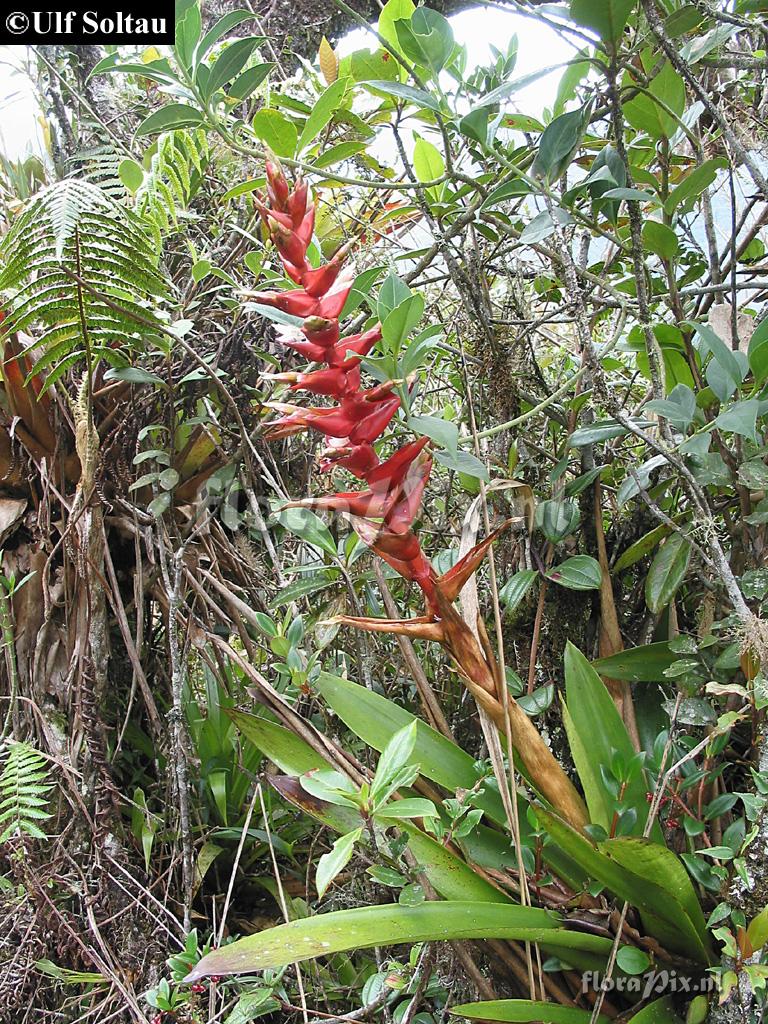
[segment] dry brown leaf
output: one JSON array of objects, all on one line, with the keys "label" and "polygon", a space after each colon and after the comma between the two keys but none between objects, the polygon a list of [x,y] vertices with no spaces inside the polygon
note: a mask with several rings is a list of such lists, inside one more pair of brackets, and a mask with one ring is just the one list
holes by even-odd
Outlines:
[{"label": "dry brown leaf", "polygon": [[[733,337],[732,308],[730,304],[722,303],[711,307],[708,317],[709,326],[731,347],[733,347]],[[756,326],[754,317],[745,313],[737,313],[736,324],[736,330],[738,338],[738,348],[743,352],[747,352],[749,342]]]},{"label": "dry brown leaf", "polygon": [[318,58],[320,69],[327,84],[330,85],[338,79],[339,59],[330,43],[324,35],[319,46]]}]

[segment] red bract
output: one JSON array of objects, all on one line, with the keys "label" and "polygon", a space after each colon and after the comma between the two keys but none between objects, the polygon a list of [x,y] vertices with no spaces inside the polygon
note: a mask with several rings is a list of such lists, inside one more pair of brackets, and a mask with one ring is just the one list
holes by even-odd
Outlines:
[{"label": "red bract", "polygon": [[[267,404],[282,415],[268,424],[269,439],[283,438],[310,428],[325,435],[328,447],[319,460],[321,471],[341,467],[368,484],[368,489],[305,499],[290,505],[343,514],[352,524],[363,541],[404,578],[417,583],[426,597],[428,616],[422,621],[412,619],[412,625],[395,624],[410,633],[440,639],[435,623],[477,567],[496,534],[472,550],[445,577],[437,577],[412,529],[432,467],[425,436],[405,445],[382,463],[374,447],[401,404],[393,381],[362,389],[359,364],[381,338],[381,328],[378,324],[363,333],[341,338],[338,320],[354,280],[344,269],[349,247],[339,250],[329,262],[315,269],[306,262],[315,212],[306,186],[300,179],[291,190],[276,160],[267,161],[267,195],[257,197],[257,205],[288,276],[301,287],[297,290],[256,292],[255,300],[303,319],[300,327],[280,327],[277,338],[285,345],[322,367],[316,370],[264,376],[290,385],[292,391],[302,390],[336,399],[338,404],[325,407],[308,407],[277,402]],[[361,628],[380,629],[379,620],[354,620]]]}]

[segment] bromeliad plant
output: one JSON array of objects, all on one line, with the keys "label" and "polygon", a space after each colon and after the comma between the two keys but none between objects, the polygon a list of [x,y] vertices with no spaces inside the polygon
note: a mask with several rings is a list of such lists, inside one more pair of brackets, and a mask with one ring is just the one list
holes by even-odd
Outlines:
[{"label": "bromeliad plant", "polygon": [[269,404],[283,415],[271,422],[267,436],[275,440],[309,429],[324,434],[327,444],[320,463],[321,470],[343,469],[366,483],[368,488],[299,500],[289,505],[338,513],[350,522],[361,539],[402,577],[417,584],[424,595],[425,613],[417,617],[397,620],[341,616],[337,621],[362,630],[395,634],[437,642],[450,654],[465,685],[503,734],[508,731],[535,788],[566,820],[579,829],[588,821],[583,801],[525,712],[511,696],[503,696],[503,678],[481,620],[467,624],[453,604],[506,524],[475,546],[447,572],[438,576],[422,549],[414,527],[432,465],[426,436],[409,442],[383,460],[375,448],[401,404],[397,381],[389,380],[367,389],[362,385],[361,362],[383,336],[379,324],[357,334],[342,338],[339,320],[353,281],[345,265],[350,251],[344,246],[326,263],[314,269],[307,260],[316,211],[306,183],[298,180],[292,190],[279,164],[273,158],[266,162],[267,194],[256,200],[263,220],[289,278],[301,287],[285,291],[261,291],[252,296],[261,304],[303,319],[302,327],[283,327],[278,335],[283,344],[323,367],[308,372],[272,374],[271,379],[288,384],[290,389],[333,398],[337,404],[312,408],[279,402]]}]

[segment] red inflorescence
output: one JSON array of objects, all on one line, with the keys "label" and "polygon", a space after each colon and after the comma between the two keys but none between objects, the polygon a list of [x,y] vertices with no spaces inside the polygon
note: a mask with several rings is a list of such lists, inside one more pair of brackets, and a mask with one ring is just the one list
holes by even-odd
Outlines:
[{"label": "red inflorescence", "polygon": [[268,437],[276,440],[311,428],[325,434],[327,447],[321,458],[320,469],[343,468],[368,485],[367,491],[339,493],[292,503],[296,506],[339,512],[347,516],[363,540],[406,579],[415,581],[425,593],[430,610],[434,610],[435,575],[412,530],[432,464],[425,437],[406,445],[382,463],[374,447],[401,405],[394,382],[388,382],[366,389],[361,384],[360,362],[381,338],[380,324],[361,334],[341,338],[339,319],[354,278],[343,269],[349,251],[343,248],[326,264],[314,270],[306,261],[316,212],[307,187],[300,179],[291,189],[277,161],[266,161],[267,195],[256,199],[262,219],[279,254],[287,275],[301,287],[292,290],[258,292],[257,301],[304,319],[300,328],[281,328],[278,340],[313,362],[325,364],[323,368],[304,373],[266,375],[290,385],[290,391],[303,391],[336,399],[337,405],[310,408],[276,401],[269,406],[283,415],[271,422]]},{"label": "red inflorescence", "polygon": [[337,620],[368,630],[398,632],[442,642],[458,659],[469,641],[455,621],[451,631],[445,625],[449,607],[480,563],[500,529],[470,550],[453,568],[439,578],[424,554],[412,528],[433,463],[425,436],[403,446],[382,462],[374,447],[400,406],[400,398],[392,381],[365,390],[361,384],[360,363],[382,337],[380,324],[363,333],[341,338],[339,319],[352,283],[352,275],[343,271],[348,249],[341,249],[328,263],[314,270],[306,260],[316,213],[306,185],[299,180],[291,189],[277,161],[266,161],[267,195],[255,199],[263,220],[278,251],[287,275],[301,287],[292,290],[256,292],[257,301],[303,318],[301,327],[280,328],[277,336],[283,344],[324,367],[308,372],[291,372],[264,376],[290,385],[290,389],[335,398],[337,405],[313,408],[273,401],[269,406],[283,415],[270,423],[267,437],[277,439],[310,429],[324,433],[327,446],[320,459],[320,469],[343,468],[368,485],[366,490],[332,494],[290,503],[287,507],[302,507],[339,513],[347,518],[363,541],[405,579],[416,583],[424,593],[428,615],[416,619],[392,620],[342,617]]}]

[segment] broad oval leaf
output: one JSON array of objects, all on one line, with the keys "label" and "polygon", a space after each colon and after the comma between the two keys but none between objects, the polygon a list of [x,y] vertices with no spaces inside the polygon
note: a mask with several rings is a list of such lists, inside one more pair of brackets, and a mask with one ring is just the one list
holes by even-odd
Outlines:
[{"label": "broad oval leaf", "polygon": [[589,555],[575,555],[549,570],[546,575],[548,579],[569,589],[578,590],[586,590],[599,589],[601,585],[602,573],[599,563]]},{"label": "broad oval leaf", "polygon": [[199,126],[203,121],[203,116],[201,112],[190,105],[179,103],[170,103],[153,112],[141,122],[135,133],[137,137],[154,134],[176,129]]},{"label": "broad oval leaf", "polygon": [[612,42],[616,41],[622,33],[634,6],[634,0],[571,0],[570,9],[571,17],[577,24],[595,31],[603,41]]},{"label": "broad oval leaf", "polygon": [[645,586],[645,597],[648,608],[655,614],[661,612],[669,603],[676,593],[688,569],[691,551],[690,544],[682,534],[673,534],[667,538],[656,554],[649,570]]}]

